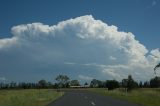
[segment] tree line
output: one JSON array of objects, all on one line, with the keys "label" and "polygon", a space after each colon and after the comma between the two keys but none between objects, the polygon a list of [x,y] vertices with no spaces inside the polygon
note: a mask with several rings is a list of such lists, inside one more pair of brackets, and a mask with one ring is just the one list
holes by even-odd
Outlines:
[{"label": "tree line", "polygon": [[160,87],[160,77],[156,77],[149,80],[151,81],[144,81],[146,82],[139,81],[141,82],[136,82],[132,77],[130,74],[127,79],[122,79],[122,81],[112,80],[101,81],[101,80],[94,79],[90,81],[90,84],[87,83],[87,82],[83,85],[82,86],[78,80],[70,80],[70,78],[66,75],[58,75],[55,79],[56,83],[49,82],[43,79],[39,81],[36,83],[32,83],[22,82],[18,83],[14,82],[6,83],[1,82],[0,85],[0,89],[38,89],[49,88],[47,89],[56,88],[54,89],[61,88],[69,88],[75,86],[81,87],[85,87],[98,88],[107,88],[108,90],[112,90],[116,88],[125,88],[129,91],[130,91],[135,88],[156,88]]}]

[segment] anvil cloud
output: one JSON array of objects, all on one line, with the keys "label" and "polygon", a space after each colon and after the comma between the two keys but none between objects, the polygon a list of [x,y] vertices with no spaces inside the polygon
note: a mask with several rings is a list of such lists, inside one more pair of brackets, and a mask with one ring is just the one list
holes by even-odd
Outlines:
[{"label": "anvil cloud", "polygon": [[[11,28],[12,37],[0,39],[0,66],[2,71],[1,74],[3,74],[3,71],[14,72],[18,72],[15,74],[24,73],[22,72],[28,73],[41,68],[47,67],[46,69],[53,66],[58,67],[54,71],[58,71],[55,73],[69,73],[68,71],[72,70],[72,73],[76,72],[75,76],[90,76],[86,78],[90,78],[94,77],[92,73],[96,74],[97,78],[103,77],[107,79],[121,79],[127,77],[130,73],[134,77],[140,80],[144,80],[153,77],[153,67],[157,64],[160,57],[160,51],[158,48],[150,51],[134,37],[136,36],[130,32],[119,31],[117,26],[112,25],[108,25],[100,20],[95,20],[92,15],[87,15],[60,22],[56,25],[51,26],[40,23],[36,23],[26,24],[15,26]],[[59,69],[59,67],[67,67],[64,69]],[[90,72],[86,71],[85,68],[90,69]],[[82,66],[84,69],[81,70]],[[9,67],[6,65],[8,63]],[[38,71],[35,72],[39,73]],[[73,70],[76,69],[76,71]]]}]

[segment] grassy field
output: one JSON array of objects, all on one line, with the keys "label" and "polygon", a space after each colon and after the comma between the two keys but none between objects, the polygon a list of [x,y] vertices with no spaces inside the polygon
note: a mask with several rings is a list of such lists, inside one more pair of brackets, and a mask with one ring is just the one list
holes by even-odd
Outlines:
[{"label": "grassy field", "polygon": [[115,98],[126,100],[134,103],[141,104],[143,106],[160,106],[160,89],[148,89],[150,88],[143,89],[139,89],[133,90],[133,91],[129,93],[125,93],[124,90],[120,89],[118,89],[111,91],[107,91],[106,89],[102,89],[94,88],[96,89],[92,88],[94,89],[89,89],[89,91],[98,93],[98,94],[111,96]]},{"label": "grassy field", "polygon": [[49,89],[30,89],[26,90],[0,90],[0,106],[44,106],[52,101],[53,101],[60,97],[65,93],[61,92],[57,92],[53,90]]}]

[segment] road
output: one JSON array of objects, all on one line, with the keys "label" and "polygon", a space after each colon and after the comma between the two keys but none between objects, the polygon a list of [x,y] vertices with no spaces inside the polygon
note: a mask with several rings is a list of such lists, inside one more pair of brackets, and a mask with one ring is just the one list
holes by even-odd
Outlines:
[{"label": "road", "polygon": [[103,96],[93,93],[92,93],[85,91],[70,91],[66,92],[64,96],[57,100],[49,104],[48,106],[141,106],[136,104],[130,103],[126,101],[115,99],[114,99],[111,97],[107,96]]}]

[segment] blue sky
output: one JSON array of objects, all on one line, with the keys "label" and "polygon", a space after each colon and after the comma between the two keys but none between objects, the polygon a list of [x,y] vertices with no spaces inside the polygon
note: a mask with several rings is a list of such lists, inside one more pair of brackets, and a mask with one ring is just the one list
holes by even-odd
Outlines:
[{"label": "blue sky", "polygon": [[120,1],[114,0],[103,0],[99,1],[95,0],[70,0],[66,1],[62,0],[33,0],[16,0],[12,1],[8,0],[1,0],[0,7],[0,15],[1,13],[0,22],[0,37],[2,38],[7,36],[7,37],[11,36],[10,31],[11,27],[16,25],[35,22],[40,22],[51,25],[56,24],[60,21],[84,15],[92,15],[97,19],[99,19],[111,25],[115,25],[119,27],[119,30],[135,33],[137,39],[144,44],[150,49],[156,48],[159,43],[158,41],[160,33],[159,31],[160,23],[160,11],[159,13],[160,7],[160,1],[158,0],[124,0]]},{"label": "blue sky", "polygon": [[[155,53],[154,49],[159,48],[160,43],[159,40],[160,30],[159,32],[160,24],[160,0],[66,0],[33,0],[0,0],[0,36],[1,40],[7,38],[11,38],[17,34],[17,31],[15,34],[11,33],[11,29],[15,26],[19,25],[24,24],[24,25],[38,22],[42,23],[46,25],[56,25],[60,22],[65,21],[69,19],[83,16],[88,15],[93,15],[91,16],[87,16],[84,18],[77,19],[77,21],[81,19],[81,23],[83,19],[87,21],[87,17],[91,17],[89,19],[93,21],[100,20],[104,23],[106,23],[110,26],[111,25],[117,26],[118,31],[131,32],[135,36],[135,40],[139,41],[148,51],[143,53],[143,55],[154,54],[159,55],[157,50]],[[21,81],[28,81],[27,77],[30,77],[29,81],[33,81],[38,80],[42,78],[50,80],[54,80],[52,78],[58,74],[67,74],[76,79],[79,76],[80,79],[91,79],[96,77],[100,79],[111,79],[115,77],[111,76],[108,76],[108,74],[114,74],[109,72],[105,77],[101,72],[104,72],[104,68],[99,74],[97,67],[99,65],[112,65],[114,64],[114,69],[116,65],[127,65],[122,60],[118,62],[109,63],[107,60],[101,61],[104,57],[103,56],[108,55],[113,61],[117,57],[112,56],[107,52],[101,57],[93,50],[95,54],[93,54],[94,59],[88,58],[88,62],[85,58],[90,56],[82,53],[77,53],[75,48],[70,48],[71,53],[64,49],[66,42],[70,46],[76,43],[71,41],[70,37],[68,41],[63,41],[58,38],[54,41],[59,43],[45,43],[41,41],[39,43],[43,45],[46,51],[51,49],[50,46],[54,45],[54,50],[49,51],[54,53],[60,49],[62,49],[64,53],[69,54],[66,56],[60,57],[64,63],[64,66],[62,63],[58,62],[59,58],[54,60],[57,62],[50,61],[50,59],[44,61],[45,59],[39,60],[40,63],[31,59],[36,57],[29,56],[23,60],[23,57],[29,54],[28,51],[25,55],[25,50],[31,51],[31,49],[36,56],[41,50],[37,50],[32,46],[24,49],[16,49],[13,47],[8,51],[0,51],[0,55],[1,59],[0,61],[1,65],[0,70],[0,75],[1,79],[5,78],[9,80]],[[93,41],[95,42],[91,45],[95,45],[93,49],[97,49],[102,48],[102,42],[98,41]],[[90,49],[84,47],[84,52],[91,53]],[[67,56],[73,52],[74,52],[78,55],[73,55],[73,59],[71,56]],[[46,63],[47,61],[49,65],[45,65],[42,69],[42,63]],[[83,65],[88,65],[93,67],[83,67]],[[74,24],[71,28],[78,28]],[[71,31],[71,35],[77,32]],[[99,50],[105,52],[104,48]],[[57,57],[57,55],[52,57],[53,59]],[[153,64],[157,64],[157,59]],[[80,41],[81,44],[86,43]],[[19,56],[16,54],[20,52]],[[22,65],[20,68],[18,64]],[[84,29],[81,30],[85,33]],[[40,71],[34,71],[38,69]],[[76,70],[74,71],[68,71],[70,70]],[[84,71],[78,71],[80,70],[86,70]],[[96,71],[90,71],[94,69]],[[40,24],[36,26],[41,26]],[[146,57],[147,59],[150,55]],[[52,65],[49,64],[53,63]],[[153,50],[153,53],[151,51]],[[32,52],[29,53],[32,54]],[[79,58],[76,57],[79,56]]]}]

